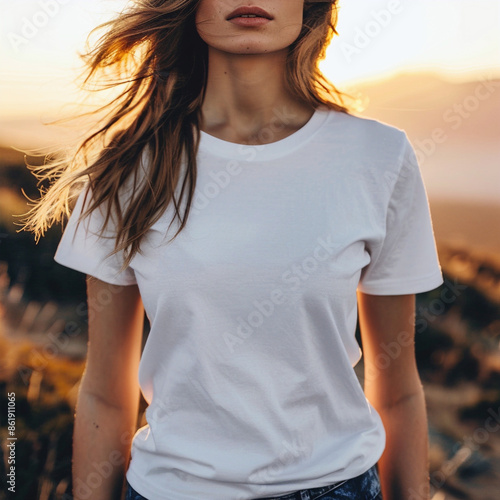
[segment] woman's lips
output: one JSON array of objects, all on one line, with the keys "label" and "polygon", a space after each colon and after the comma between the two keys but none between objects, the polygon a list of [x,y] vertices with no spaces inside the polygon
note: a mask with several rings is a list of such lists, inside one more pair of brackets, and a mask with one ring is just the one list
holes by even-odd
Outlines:
[{"label": "woman's lips", "polygon": [[250,7],[241,7],[237,9],[228,15],[226,19],[234,24],[241,26],[247,27],[256,26],[261,26],[266,24],[274,18],[264,10],[258,7],[248,6]]},{"label": "woman's lips", "polygon": [[266,18],[260,17],[236,17],[229,20],[232,23],[241,26],[246,26],[248,27],[253,26],[261,26],[266,24],[270,22],[270,20]]}]

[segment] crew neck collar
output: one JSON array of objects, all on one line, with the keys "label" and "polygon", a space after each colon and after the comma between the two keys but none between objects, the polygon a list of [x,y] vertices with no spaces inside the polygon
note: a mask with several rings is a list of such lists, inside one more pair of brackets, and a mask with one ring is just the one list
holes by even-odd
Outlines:
[{"label": "crew neck collar", "polygon": [[318,131],[328,118],[330,110],[317,108],[306,124],[298,130],[290,135],[280,140],[266,144],[258,145],[239,144],[222,140],[203,131],[200,131],[200,151],[210,153],[216,156],[234,159],[247,162],[272,160],[286,155],[300,147],[306,142]]}]

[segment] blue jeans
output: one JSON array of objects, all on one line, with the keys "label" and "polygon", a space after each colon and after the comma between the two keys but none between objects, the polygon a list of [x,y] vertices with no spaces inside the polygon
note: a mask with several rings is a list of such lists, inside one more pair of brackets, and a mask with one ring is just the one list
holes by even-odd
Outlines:
[{"label": "blue jeans", "polygon": [[[382,500],[379,476],[375,465],[371,469],[357,477],[330,485],[312,489],[302,490],[287,494],[283,496],[262,498],[259,500],[362,500]],[[125,500],[148,500],[133,489],[127,481],[127,490]]]}]

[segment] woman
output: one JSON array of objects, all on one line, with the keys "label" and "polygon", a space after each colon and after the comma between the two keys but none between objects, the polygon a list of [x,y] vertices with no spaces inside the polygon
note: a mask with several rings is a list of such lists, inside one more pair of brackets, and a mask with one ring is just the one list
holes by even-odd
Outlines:
[{"label": "woman", "polygon": [[[31,224],[40,234],[46,225],[59,219],[78,187],[81,192],[55,257],[58,262],[88,274],[89,328],[88,359],[79,394],[75,421],[73,486],[76,499],[119,499],[126,472],[126,498],[157,500],[292,498],[427,499],[427,436],[424,397],[415,364],[413,345],[415,294],[442,284],[425,191],[416,160],[405,133],[389,125],[349,114],[332,86],[316,68],[335,29],[336,2],[293,0],[142,0],[107,25],[110,29],[88,57],[91,72],[120,65],[136,55],[134,72],[106,124],[84,144],[81,151],[91,151],[84,163],[73,160],[56,181],[32,215]],[[353,369],[362,354],[354,337],[358,304],[365,368],[364,393]],[[139,384],[148,405],[147,424],[135,433],[139,394]],[[143,303],[152,328],[141,355]]]}]

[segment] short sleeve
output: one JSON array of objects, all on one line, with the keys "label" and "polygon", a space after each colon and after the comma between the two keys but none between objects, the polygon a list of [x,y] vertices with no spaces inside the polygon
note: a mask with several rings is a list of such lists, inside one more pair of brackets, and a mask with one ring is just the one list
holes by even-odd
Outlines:
[{"label": "short sleeve", "polygon": [[[78,224],[78,220],[84,207],[86,189],[84,189],[79,197],[62,236],[54,258],[57,263],[97,278],[105,282],[117,285],[131,285],[136,283],[135,275],[132,269],[128,267],[122,270],[124,260],[122,252],[112,254],[116,242],[111,230],[107,227],[105,232],[101,237],[100,234],[104,219],[101,206],[94,210]],[[91,196],[87,196],[87,207]]]},{"label": "short sleeve", "polygon": [[433,289],[444,283],[437,252],[431,219],[428,200],[421,173],[415,153],[406,135],[404,135],[404,144],[400,160],[399,172],[386,172],[386,180],[394,178],[394,184],[387,209],[384,238],[377,244],[368,249],[371,257],[370,262],[362,271],[358,289],[362,292],[375,295],[391,295],[419,293]]}]

